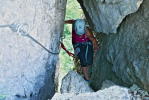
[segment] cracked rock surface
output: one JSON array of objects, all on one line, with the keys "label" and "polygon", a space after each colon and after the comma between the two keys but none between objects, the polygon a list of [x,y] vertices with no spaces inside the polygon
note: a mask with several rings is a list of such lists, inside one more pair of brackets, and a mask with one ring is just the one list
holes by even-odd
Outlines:
[{"label": "cracked rock surface", "polygon": [[[60,93],[55,94],[53,98],[51,99],[54,100],[132,100],[131,98],[131,96],[128,92],[128,89],[126,88],[121,87],[117,86],[112,86],[112,87],[104,89],[105,90],[100,90],[96,92],[86,93],[77,93],[79,94],[73,93],[68,93],[58,94]],[[137,100],[138,99],[133,99],[133,100]],[[139,98],[138,100],[140,100]]]},{"label": "cracked rock surface", "polygon": [[137,11],[143,1],[144,0],[78,0],[78,2],[80,2],[83,9],[87,18],[88,21],[89,19],[90,24],[95,31],[98,32],[102,32],[108,34],[112,33],[116,33],[117,31],[117,29],[123,20],[126,16]]},{"label": "cracked rock surface", "polygon": [[[45,100],[53,96],[55,90],[54,87],[54,78],[56,63],[57,65],[58,55],[50,54],[30,39],[26,37],[21,36],[14,32],[8,27],[4,28],[0,27],[0,64],[0,96],[4,96],[8,100]],[[0,25],[12,24],[13,23],[23,24],[27,24],[26,31],[41,43],[52,52],[59,52],[59,45],[60,35],[63,30],[63,24],[65,8],[66,1],[61,2],[61,0],[0,0]]]},{"label": "cracked rock surface", "polygon": [[[136,84],[143,89],[149,91],[149,60],[149,48],[148,50],[149,42],[149,27],[148,29],[149,23],[149,1],[147,0],[141,1],[143,0],[98,0],[93,1],[89,0],[83,0],[82,4],[84,4],[84,9],[86,9],[86,11],[84,10],[86,14],[88,19],[92,22],[94,27],[99,27],[100,30],[100,26],[103,25],[102,29],[107,28],[109,27],[107,26],[103,26],[105,25],[100,22],[100,17],[103,16],[103,19],[109,17],[109,23],[112,18],[113,17],[117,19],[112,21],[117,22],[116,20],[120,20],[116,17],[118,17],[116,13],[119,8],[124,7],[131,5],[131,2],[137,2],[132,5],[135,9],[136,8],[134,4],[138,4],[142,3],[137,12],[130,14],[127,16],[125,18],[121,23],[116,33],[117,34],[112,34],[106,35],[101,33],[97,34],[97,37],[100,42],[100,48],[96,55],[94,62],[94,64],[92,70],[92,87],[97,90],[101,88],[101,85],[103,81],[107,80],[111,80],[115,83],[121,85],[129,87],[134,84]],[[114,2],[120,4],[120,3],[116,1],[120,1],[120,2],[125,5],[122,6],[122,5],[118,8],[114,10],[113,8],[113,4]],[[104,12],[106,16],[101,15],[104,13],[96,13],[97,12],[102,12],[101,8],[104,4],[105,7]],[[115,13],[111,11],[111,15],[107,16],[108,13],[109,15],[109,10],[105,10],[110,8],[108,7],[112,7],[111,10],[115,11]],[[102,3],[102,1],[104,1],[102,5],[98,7],[98,2]],[[108,24],[110,28],[114,26],[112,24]],[[128,12],[130,7],[129,7],[124,10],[124,12],[128,10]],[[127,5],[123,3],[125,2],[129,3]],[[92,6],[93,10],[90,9]],[[85,6],[85,4],[87,5],[89,6]],[[104,21],[106,20],[101,20]]]},{"label": "cracked rock surface", "polygon": [[88,83],[88,82],[85,81],[83,77],[78,74],[78,73],[74,71],[71,71],[63,78],[61,86],[61,93],[80,93],[93,92],[93,91],[90,87]]}]

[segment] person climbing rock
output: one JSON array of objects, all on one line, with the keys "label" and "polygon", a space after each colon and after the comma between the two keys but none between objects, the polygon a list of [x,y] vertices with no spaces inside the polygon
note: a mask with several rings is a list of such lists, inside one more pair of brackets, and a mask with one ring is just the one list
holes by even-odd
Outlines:
[{"label": "person climbing rock", "polygon": [[67,51],[65,47],[61,42],[61,47],[71,56],[77,56],[77,57],[80,61],[81,67],[84,77],[85,80],[90,80],[90,78],[88,74],[89,65],[90,67],[93,63],[93,54],[97,51],[98,47],[98,45],[97,41],[92,32],[90,28],[85,26],[87,25],[86,24],[84,19],[77,19],[75,20],[67,20],[66,19],[65,24],[72,24],[72,42],[74,50],[74,54],[68,51],[68,49]]}]

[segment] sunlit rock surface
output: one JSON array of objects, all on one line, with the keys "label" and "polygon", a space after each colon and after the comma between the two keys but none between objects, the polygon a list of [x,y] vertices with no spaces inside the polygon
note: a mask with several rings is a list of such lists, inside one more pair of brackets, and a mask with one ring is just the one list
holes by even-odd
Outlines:
[{"label": "sunlit rock surface", "polygon": [[[14,32],[7,27],[5,28],[0,28],[0,96],[6,97],[6,100],[45,100],[53,96],[54,92],[54,77],[56,64],[58,59],[58,55],[54,55],[50,54],[34,42],[26,37],[21,36]],[[47,48],[52,52],[59,52],[59,45],[60,35],[63,30],[63,24],[65,8],[66,1],[61,2],[61,0],[0,0],[0,25],[11,24],[15,22],[16,23],[24,24],[25,23],[27,27],[25,31],[29,32],[30,34],[39,41]]]},{"label": "sunlit rock surface", "polygon": [[85,14],[90,23],[91,26],[92,24],[92,28],[97,32],[102,32],[107,34],[112,33],[116,33],[117,31],[117,29],[124,18],[129,14],[136,12],[140,6],[143,0],[78,0],[81,4],[84,9]]},{"label": "sunlit rock surface", "polygon": [[126,88],[121,87],[117,86],[112,86],[112,87],[104,89],[105,90],[100,90],[96,92],[88,93],[81,93],[77,94],[73,93],[66,93],[62,94],[56,93],[52,99],[53,100],[141,100],[139,99],[134,99],[136,98],[132,99],[132,98],[131,94],[128,93],[128,89]]},{"label": "sunlit rock surface", "polygon": [[93,91],[89,86],[88,82],[85,81],[82,76],[80,76],[77,72],[71,71],[63,78],[61,86],[61,93],[82,93],[89,92],[93,92]]},{"label": "sunlit rock surface", "polygon": [[[129,87],[130,86],[135,83],[136,84],[140,87],[149,91],[149,47],[149,27],[148,29],[149,23],[149,0],[144,0],[140,7],[138,11],[132,14],[129,14],[122,22],[118,29],[117,34],[103,35],[105,34],[97,34],[97,36],[100,42],[100,48],[98,52],[97,51],[96,56],[94,60],[94,65],[92,69],[92,87],[97,90],[101,88],[101,86],[102,82],[108,79],[108,80],[112,80],[114,83]],[[99,19],[96,21],[97,23],[92,25],[95,27],[102,25],[100,22],[97,21],[101,19],[100,18],[99,15],[102,15],[102,13],[94,13],[101,11],[100,9],[96,9],[97,0],[95,0],[93,10],[85,12],[87,13],[85,14],[89,13],[87,14],[93,13],[87,18],[91,18],[92,14],[93,15],[95,16],[89,20],[94,23],[96,19]],[[112,12],[108,19],[111,20],[112,18],[113,17],[117,19],[118,15],[111,15],[116,13]],[[93,2],[90,0],[89,4],[88,8],[87,6],[84,8],[88,9]],[[131,2],[129,1],[133,2],[135,0],[124,0],[120,2],[122,3],[124,1]],[[106,10],[108,7],[108,2],[105,8]],[[110,3],[111,7],[114,5]],[[106,27],[104,25],[103,29],[108,27]],[[128,5],[132,5],[129,2]],[[129,7],[125,9],[127,11]],[[136,0],[138,2],[142,2],[137,0]],[[109,24],[107,24],[111,26],[113,25]],[[86,0],[86,2],[89,1],[89,0]],[[105,4],[106,0],[105,1],[103,4]],[[84,0],[84,4],[85,4],[85,0]],[[105,18],[107,17],[106,15]]]}]

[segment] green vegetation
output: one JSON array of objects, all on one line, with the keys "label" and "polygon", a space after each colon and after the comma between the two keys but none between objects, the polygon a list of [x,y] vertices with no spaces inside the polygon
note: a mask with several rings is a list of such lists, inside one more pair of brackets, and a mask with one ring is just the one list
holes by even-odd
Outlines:
[{"label": "green vegetation", "polygon": [[[61,49],[60,56],[60,64],[59,75],[60,73],[59,77],[58,90],[59,93],[61,84],[61,79],[66,75],[68,71],[72,70],[74,67],[74,63],[73,58],[68,55],[63,49]],[[78,2],[76,1],[78,0],[67,0],[67,4],[66,11],[65,20],[75,19],[80,18],[83,16],[83,12]],[[68,50],[73,53],[72,40],[71,42],[72,38],[71,37],[72,25],[68,25],[68,24],[64,26],[64,31],[63,35],[64,39],[63,38],[63,43]]]},{"label": "green vegetation", "polygon": [[0,100],[5,100],[6,96],[7,95],[0,95]]},{"label": "green vegetation", "polygon": [[81,8],[79,2],[78,4],[77,0],[67,0],[66,13],[66,17],[65,18],[66,20],[70,19],[74,19],[81,18],[83,16],[83,12]]},{"label": "green vegetation", "polygon": [[[66,14],[65,19],[66,20],[81,18],[83,16],[83,12],[78,2],[76,1],[78,0],[67,0]],[[64,75],[65,74],[74,67],[73,58],[68,55],[64,50],[61,50],[60,57],[60,73]],[[64,34],[63,38],[64,36],[63,42],[66,47],[69,51],[73,52],[73,49],[71,41],[71,37],[72,25],[65,25],[64,28]]]}]

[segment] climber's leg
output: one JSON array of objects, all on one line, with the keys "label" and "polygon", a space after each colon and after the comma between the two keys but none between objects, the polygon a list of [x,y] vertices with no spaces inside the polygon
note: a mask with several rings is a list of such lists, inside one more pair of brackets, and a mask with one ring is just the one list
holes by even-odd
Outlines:
[{"label": "climber's leg", "polygon": [[85,79],[87,80],[91,79],[89,77],[89,71],[88,73],[89,65],[90,67],[93,63],[93,49],[91,41],[90,44],[86,45],[88,44],[81,44],[74,50],[79,50],[80,51],[77,56],[78,56],[78,57],[80,60],[81,68]]},{"label": "climber's leg", "polygon": [[82,67],[82,71],[84,75],[85,80],[90,80],[88,72],[88,67]]}]

